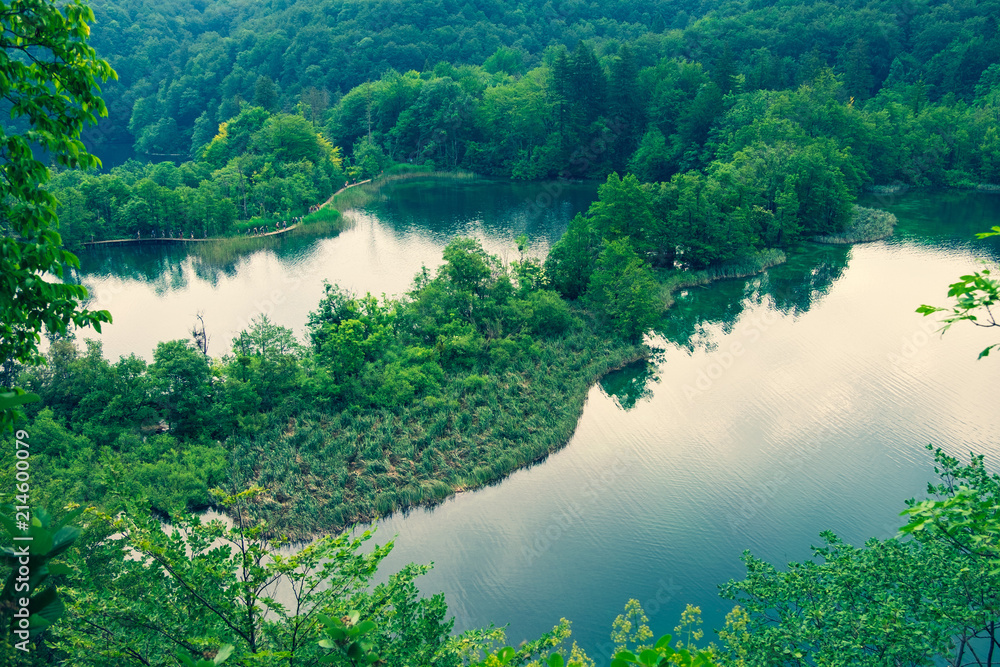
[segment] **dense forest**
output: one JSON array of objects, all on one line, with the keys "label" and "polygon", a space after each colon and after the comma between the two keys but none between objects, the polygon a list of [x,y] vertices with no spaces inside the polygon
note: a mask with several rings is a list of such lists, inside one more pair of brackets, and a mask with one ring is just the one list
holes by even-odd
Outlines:
[{"label": "dense forest", "polygon": [[862,101],[883,89],[922,84],[927,100],[938,101],[949,94],[971,104],[983,73],[998,58],[997,5],[991,2],[912,2],[791,3],[642,1],[638,2],[436,2],[426,1],[249,3],[236,0],[221,2],[101,2],[93,3],[97,21],[91,43],[119,72],[119,81],[104,88],[111,114],[101,127],[111,139],[133,138],[141,152],[189,155],[214,135],[216,126],[237,114],[242,101],[260,104],[269,110],[292,110],[301,105],[318,121],[353,88],[397,72],[429,72],[440,63],[479,66],[518,77],[539,66],[551,64],[561,46],[572,51],[580,41],[588,42],[603,62],[615,57],[621,44],[632,45],[639,70],[675,58],[742,76],[743,91],[789,89],[810,81],[818,69],[828,65],[847,78],[847,93]]},{"label": "dense forest", "polygon": [[[930,3],[907,8],[871,3],[756,8],[731,3],[688,15],[654,3],[646,10],[601,7],[602,20],[587,19],[598,7],[581,4],[551,19],[552,5],[512,13],[497,2],[479,12],[466,4],[456,16],[438,4],[423,11],[358,2],[336,13],[293,5],[229,31],[240,39],[208,30],[199,36],[190,21],[167,37],[149,29],[145,47],[170,48],[170,58],[120,52],[129,40],[108,44],[107,57],[119,67],[121,79],[107,94],[136,97],[130,123],[139,151],[173,156],[177,164],[127,165],[106,174],[59,174],[53,182],[68,243],[177,230],[197,236],[237,233],[265,221],[300,216],[348,179],[374,177],[393,164],[422,165],[521,180],[605,178],[615,172],[662,185],[645,191],[660,243],[644,240],[653,265],[670,266],[679,240],[688,239],[687,264],[697,268],[741,259],[748,249],[787,248],[803,237],[840,233],[851,223],[853,198],[863,190],[909,187],[985,187],[1000,180],[1000,65],[994,15],[987,5]],[[368,26],[350,61],[365,64],[362,75],[344,67],[302,64],[312,58],[341,56],[324,23],[335,16],[337,38],[349,39],[358,24]],[[428,52],[418,64],[393,58],[374,42],[374,34],[395,35],[397,41]],[[455,39],[452,33],[464,24],[493,38],[469,53],[453,54],[450,49],[483,41]],[[528,40],[491,15],[499,12],[539,27]],[[135,57],[148,71],[164,66],[162,74],[134,81]],[[122,134],[124,121],[112,103],[109,135]],[[211,5],[201,16],[214,29],[224,5]],[[265,55],[279,51],[295,61],[295,68]],[[243,25],[239,8],[230,7],[233,26]],[[163,18],[162,7],[135,20]],[[181,48],[177,41],[189,34],[194,43]],[[153,80],[159,88],[140,96]]]},{"label": "dense forest", "polygon": [[[4,197],[54,197],[36,206],[9,205],[4,244],[27,239],[41,247],[38,274],[74,263],[48,246],[122,237],[235,235],[259,224],[301,216],[348,181],[412,166],[521,180],[600,179],[598,198],[540,263],[519,239],[517,260],[505,263],[468,238],[447,245],[440,268],[419,273],[407,295],[381,300],[327,285],[302,342],[279,323],[260,316],[216,358],[192,339],[160,342],[150,364],[135,355],[107,361],[98,342],[79,348],[68,323],[99,325],[108,314],[71,315],[82,287],[49,299],[70,311],[6,324],[2,386],[23,388],[42,400],[23,407],[23,420],[0,433],[4,451],[16,451],[31,433],[33,503],[52,508],[59,520],[37,512],[35,563],[41,569],[29,658],[2,644],[13,664],[229,664],[593,665],[569,640],[568,623],[515,650],[493,629],[453,637],[444,600],[418,597],[413,579],[427,568],[410,566],[374,587],[375,570],[392,546],[362,550],[367,537],[324,537],[293,556],[281,556],[282,537],[305,538],[495,481],[563,446],[576,425],[588,387],[609,371],[651,354],[642,337],[657,324],[676,286],[762,271],[806,239],[862,240],[890,233],[892,216],[853,205],[859,193],[912,187],[995,188],[1000,178],[1000,9],[995,2],[452,2],[98,2],[90,42],[119,74],[102,90],[110,113],[96,128],[75,131],[91,149],[123,141],[156,160],[99,171],[77,157],[60,159],[31,191],[0,190]],[[677,630],[687,641],[654,640],[639,605],[631,602],[613,627],[618,665],[855,665],[992,664],[997,635],[996,504],[1000,483],[975,456],[968,465],[938,453],[942,483],[930,490],[937,500],[909,504],[908,541],[882,540],[854,549],[827,533],[814,561],[781,571],[746,554],[747,579],[722,588],[737,603],[715,645],[703,652],[697,608],[688,608]],[[58,211],[61,239],[22,222],[35,210]],[[0,489],[17,489],[21,470],[12,456],[0,467]],[[233,519],[232,528],[186,515],[211,506]],[[275,601],[269,587],[282,576],[292,588],[291,602]],[[44,325],[50,330],[44,362],[33,342]],[[819,267],[803,279],[802,293],[827,277]],[[48,149],[62,156],[80,153],[53,140]],[[12,315],[25,310],[24,301],[2,302]],[[993,288],[988,278],[961,294]],[[186,529],[166,534],[161,520]]]}]

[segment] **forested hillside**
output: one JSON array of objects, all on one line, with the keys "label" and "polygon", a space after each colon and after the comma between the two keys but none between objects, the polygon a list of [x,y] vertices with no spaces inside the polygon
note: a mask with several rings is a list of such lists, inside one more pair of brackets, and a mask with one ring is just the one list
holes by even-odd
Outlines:
[{"label": "forested hillside", "polygon": [[97,20],[92,42],[118,71],[120,81],[105,88],[111,115],[95,138],[133,139],[141,152],[189,155],[214,135],[217,125],[237,114],[242,101],[289,112],[302,103],[317,121],[353,87],[392,72],[429,71],[439,64],[480,65],[517,76],[553,58],[555,47],[573,49],[584,39],[607,65],[622,43],[632,45],[639,69],[673,57],[699,63],[711,72],[718,66],[744,76],[742,90],[791,88],[810,80],[819,68],[829,66],[846,77],[846,92],[862,101],[884,87],[897,88],[922,81],[922,95],[933,101],[952,93],[959,99],[973,101],[982,73],[998,57],[997,17],[1000,12],[996,2],[869,2],[835,3],[679,2],[675,0],[530,2],[335,1],[255,3],[232,0],[217,2],[94,2]]},{"label": "forested hillside", "polygon": [[[837,234],[850,222],[853,198],[865,188],[969,187],[1000,182],[1000,72],[995,31],[986,5],[959,12],[946,5],[925,7],[902,19],[869,5],[834,13],[833,5],[763,9],[715,11],[684,28],[633,35],[634,24],[620,26],[616,39],[579,35],[571,49],[558,42],[534,54],[520,45],[499,47],[479,64],[439,61],[418,71],[382,67],[380,75],[343,92],[292,83],[276,57],[258,56],[274,75],[236,76],[255,48],[229,45],[240,56],[225,80],[216,80],[229,67],[222,37],[205,37],[219,55],[210,65],[182,48],[168,58],[148,58],[142,72],[180,58],[171,71],[130,85],[129,64],[112,93],[158,83],[158,93],[137,100],[130,120],[141,150],[169,152],[184,164],[130,165],[108,174],[59,174],[52,185],[61,203],[62,232],[67,242],[179,232],[196,236],[233,234],[261,222],[298,216],[328,196],[346,177],[371,178],[397,162],[441,169],[464,168],[480,174],[519,180],[605,178],[614,171],[665,184],[649,205],[667,245],[688,236],[704,247],[687,255],[694,268],[736,260],[747,248],[787,247],[803,236]],[[806,27],[769,33],[762,28],[784,23]],[[200,78],[170,78],[197,64]],[[669,268],[674,250],[651,260]],[[346,77],[343,68],[323,69],[325,76]],[[306,78],[314,83],[324,80],[315,71]],[[854,27],[860,37],[843,39]],[[339,53],[334,47],[310,52]]]},{"label": "forested hillside", "polygon": [[[91,96],[94,72],[69,87],[82,109],[69,108],[43,84],[31,94],[57,104],[53,116],[76,118],[40,136],[59,164],[33,162],[30,136],[3,154],[0,166],[31,164],[1,182],[4,279],[19,296],[6,298],[3,383],[32,391],[41,402],[23,406],[16,431],[11,408],[29,400],[17,392],[0,393],[4,451],[31,450],[31,503],[64,514],[75,504],[89,505],[81,533],[37,511],[31,529],[4,523],[13,537],[32,530],[38,577],[31,611],[34,654],[23,657],[6,638],[0,648],[20,664],[222,664],[307,664],[534,665],[594,664],[566,644],[567,622],[540,641],[502,650],[502,634],[483,630],[454,638],[442,598],[418,598],[412,579],[426,569],[410,565],[378,586],[368,586],[389,546],[361,555],[362,538],[328,537],[284,560],[271,536],[308,537],[493,482],[563,447],[575,427],[589,386],[610,370],[651,355],[643,337],[659,320],[675,286],[763,271],[808,239],[847,240],[890,232],[892,216],[853,205],[866,189],[996,187],[1000,179],[1000,0],[989,2],[508,2],[270,2],[195,2],[96,2],[92,44],[120,75],[104,85],[111,117],[82,136],[89,148],[124,139],[155,159],[99,173],[75,138],[100,102]],[[348,180],[378,176],[390,168],[457,170],[516,180],[601,179],[598,197],[540,263],[518,239],[519,260],[503,262],[470,238],[451,241],[438,268],[418,273],[408,294],[381,300],[327,285],[301,341],[281,323],[259,316],[214,358],[189,340],[160,341],[150,364],[134,355],[109,362],[96,342],[80,347],[67,327],[111,321],[111,313],[84,311],[82,286],[52,286],[40,276],[80,264],[59,245],[120,236],[233,235],[255,224],[302,215]],[[876,540],[857,550],[828,535],[815,563],[780,572],[747,554],[748,579],[723,588],[738,603],[711,653],[695,656],[697,609],[684,612],[685,643],[653,639],[637,602],[614,625],[618,665],[966,664],[985,640],[991,665],[997,638],[996,502],[1000,481],[974,456],[968,466],[938,452],[944,482],[930,491],[940,502],[910,503],[912,541]],[[236,525],[197,525],[185,512],[210,507],[226,510]],[[25,455],[3,459],[0,486],[19,490]],[[955,293],[997,300],[997,285],[986,273]],[[267,596],[280,577],[293,581],[294,610]],[[0,620],[12,620],[13,568],[0,600]],[[79,61],[106,79],[111,72],[89,51]],[[816,267],[798,290],[830,278]],[[174,520],[186,530],[166,535],[158,518]],[[3,74],[37,72],[2,60]],[[86,40],[86,26],[61,40]],[[985,302],[971,299],[957,320]],[[42,324],[50,334],[42,365]],[[21,122],[47,126],[44,113]]]}]

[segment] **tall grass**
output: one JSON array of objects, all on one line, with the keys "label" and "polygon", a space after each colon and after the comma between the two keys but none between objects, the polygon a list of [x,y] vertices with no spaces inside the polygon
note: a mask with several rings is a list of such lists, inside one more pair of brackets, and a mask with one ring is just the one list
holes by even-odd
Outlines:
[{"label": "tall grass", "polygon": [[667,308],[673,304],[673,293],[680,289],[704,285],[719,280],[743,278],[759,274],[771,267],[784,263],[787,259],[785,254],[781,249],[767,248],[752,253],[731,262],[704,270],[696,271],[685,270],[665,272],[659,275],[661,299]]},{"label": "tall grass", "polygon": [[382,188],[389,184],[412,179],[440,179],[468,181],[478,179],[478,175],[465,171],[442,171],[426,165],[397,164],[389,168],[377,177],[366,183],[349,187],[331,197],[320,211],[334,209],[343,212],[350,209],[361,208],[374,200],[383,196]]},{"label": "tall grass", "polygon": [[832,244],[846,244],[870,242],[886,238],[892,234],[897,220],[895,215],[887,211],[854,205],[852,219],[848,227],[842,233],[813,237],[818,242]]},{"label": "tall grass", "polygon": [[342,215],[340,211],[333,208],[325,207],[305,216],[300,224],[290,230],[288,235],[295,238],[325,236],[336,236],[351,226],[351,220]]},{"label": "tall grass", "polygon": [[213,239],[202,243],[194,243],[190,244],[191,253],[204,261],[214,265],[219,265],[233,262],[242,255],[264,248],[274,247],[278,242],[279,237],[273,236],[251,237],[238,236]]},{"label": "tall grass", "polygon": [[[482,367],[449,372],[433,400],[422,399],[394,408],[352,406],[335,412],[310,407],[287,421],[274,421],[252,443],[248,437],[229,447],[234,470],[252,471],[249,482],[282,489],[281,498],[265,498],[257,510],[273,530],[298,538],[334,530],[418,505],[435,504],[455,493],[496,483],[514,471],[539,461],[565,445],[575,430],[589,387],[604,374],[648,355],[646,348],[603,338],[588,313],[577,311],[578,324],[560,337],[527,341],[507,367]],[[322,435],[323,446],[316,446],[317,433]],[[266,447],[257,455],[251,450]]]}]

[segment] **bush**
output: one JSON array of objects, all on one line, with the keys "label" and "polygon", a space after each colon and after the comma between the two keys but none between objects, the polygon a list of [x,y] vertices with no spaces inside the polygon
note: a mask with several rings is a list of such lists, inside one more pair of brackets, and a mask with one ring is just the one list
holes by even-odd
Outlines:
[{"label": "bush", "polygon": [[539,290],[529,294],[526,300],[527,320],[531,333],[551,337],[558,336],[567,330],[574,320],[568,305],[558,294],[550,290]]}]

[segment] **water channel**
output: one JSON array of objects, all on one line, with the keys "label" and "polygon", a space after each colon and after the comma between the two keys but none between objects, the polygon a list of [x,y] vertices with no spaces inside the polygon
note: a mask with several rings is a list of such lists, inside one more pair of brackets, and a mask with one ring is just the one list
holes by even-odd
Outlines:
[{"label": "water channel", "polygon": [[[460,629],[508,622],[511,643],[536,637],[565,616],[574,622],[574,635],[594,658],[606,654],[611,623],[629,597],[642,601],[656,634],[671,631],[686,603],[701,605],[708,628],[719,627],[732,604],[717,597],[717,584],[744,574],[739,555],[746,549],[776,564],[805,559],[827,528],[853,544],[895,533],[905,498],[920,495],[933,477],[928,442],[959,455],[974,449],[999,468],[996,360],[975,361],[980,349],[1000,338],[999,332],[958,326],[941,339],[931,321],[913,312],[922,303],[944,304],[949,281],[1000,255],[1000,245],[971,238],[1000,220],[1000,196],[910,194],[869,202],[895,212],[901,224],[887,241],[850,247],[807,244],[765,275],[686,290],[664,318],[652,343],[659,349],[655,362],[619,371],[592,388],[578,427],[567,448],[489,488],[456,496],[435,508],[390,517],[377,524],[380,541],[398,535],[386,572],[412,561],[436,564],[420,585],[425,593],[444,592]],[[513,237],[526,232],[540,256],[595,194],[591,185],[563,189],[547,207],[539,185],[407,183],[387,191],[354,217],[354,227],[336,238],[289,241],[219,266],[159,248],[82,253],[81,280],[116,320],[103,337],[106,356],[134,353],[149,358],[157,341],[186,337],[197,311],[204,311],[214,355],[225,353],[233,336],[259,311],[302,334],[307,313],[320,299],[323,278],[358,291],[403,293],[422,264],[434,268],[449,237],[476,235],[491,252],[515,256]]]}]

